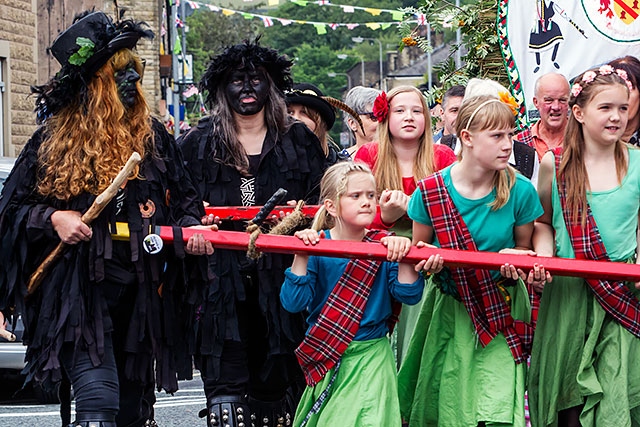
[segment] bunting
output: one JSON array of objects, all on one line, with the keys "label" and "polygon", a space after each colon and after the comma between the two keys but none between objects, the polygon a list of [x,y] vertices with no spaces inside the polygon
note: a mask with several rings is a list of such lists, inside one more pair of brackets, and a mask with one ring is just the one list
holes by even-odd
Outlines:
[{"label": "bunting", "polygon": [[[318,0],[314,1],[304,0],[287,0],[290,2],[303,7],[310,5],[316,5],[342,8],[345,13],[353,13],[357,10],[364,11],[374,16],[378,16],[384,13],[392,15],[394,21],[400,21],[405,13],[400,10],[384,9],[368,7],[362,7],[350,5],[336,4],[332,3],[328,0]],[[274,5],[278,5],[277,0]],[[270,7],[273,4],[269,3]]]},{"label": "bunting", "polygon": [[194,95],[199,94],[199,92],[198,88],[194,85],[192,83],[186,90],[182,92],[182,95],[186,98],[188,98]]},{"label": "bunting", "polygon": [[[277,17],[253,13],[231,9],[211,4],[199,2],[191,0],[187,0],[186,3],[193,11],[203,8],[207,9],[212,12],[221,13],[226,16],[238,14],[247,19],[260,19],[265,27],[272,27],[276,22],[284,26],[292,24],[311,25],[315,27],[317,34],[321,35],[326,34],[328,29],[335,30],[342,27],[352,30],[360,26],[364,26],[372,30],[384,30],[394,25],[401,25],[405,12],[398,10],[391,10],[333,4],[326,0],[309,1],[305,0],[288,0],[303,7],[309,4],[314,4],[322,6],[332,6],[341,7],[345,13],[352,13],[356,10],[361,10],[369,13],[373,16],[379,16],[383,13],[391,14],[393,21],[350,23],[320,22]],[[419,23],[420,18],[425,26],[426,22],[424,16],[416,15],[417,20],[409,20],[403,22],[411,23]]]}]

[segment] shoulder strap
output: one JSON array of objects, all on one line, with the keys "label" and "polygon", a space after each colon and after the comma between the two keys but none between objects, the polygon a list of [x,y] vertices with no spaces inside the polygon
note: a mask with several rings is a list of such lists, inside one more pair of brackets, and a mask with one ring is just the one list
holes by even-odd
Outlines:
[{"label": "shoulder strap", "polygon": [[[382,262],[364,259],[353,259],[348,263],[344,272],[332,291],[321,310],[316,323],[311,328],[300,345],[295,352],[309,386],[317,384],[332,367],[336,365],[358,331],[361,319],[376,275]],[[364,241],[374,241],[388,235],[384,230],[370,230],[365,237]]]},{"label": "shoulder strap", "polygon": [[[588,202],[586,204],[586,225],[582,226],[582,209],[578,211],[575,219],[567,204],[567,191],[564,176],[559,174],[559,168],[561,161],[561,151],[554,150],[557,186],[565,223],[576,258],[608,261],[609,257]],[[619,282],[594,279],[586,279],[596,299],[605,311],[623,327],[636,337],[640,338],[640,301],[627,287],[623,282]]]},{"label": "shoulder strap", "polygon": [[[506,303],[495,281],[487,270],[459,268],[450,269],[463,303],[474,325],[475,331],[481,344],[485,346],[500,333],[504,335],[516,363],[525,362],[531,347],[533,335],[533,325],[524,322],[514,320]],[[441,172],[438,172],[419,182],[418,187],[421,192],[432,222],[434,231],[442,247],[461,250],[478,250],[462,217],[450,197]]]}]

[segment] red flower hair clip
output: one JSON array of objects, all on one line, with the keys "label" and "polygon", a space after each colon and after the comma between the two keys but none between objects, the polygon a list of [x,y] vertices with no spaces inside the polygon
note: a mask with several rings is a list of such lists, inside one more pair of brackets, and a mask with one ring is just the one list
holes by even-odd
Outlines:
[{"label": "red flower hair clip", "polygon": [[387,118],[389,110],[389,103],[385,92],[382,92],[375,100],[373,106],[372,111],[377,121],[380,122],[384,121]]}]

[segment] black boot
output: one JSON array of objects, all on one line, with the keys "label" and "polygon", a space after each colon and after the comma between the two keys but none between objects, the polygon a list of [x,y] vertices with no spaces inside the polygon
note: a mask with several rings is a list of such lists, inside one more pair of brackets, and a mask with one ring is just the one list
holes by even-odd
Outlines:
[{"label": "black boot", "polygon": [[207,427],[250,427],[252,423],[249,418],[250,414],[249,407],[246,400],[243,396],[235,395],[223,395],[210,398],[207,403],[207,409],[199,412],[200,417],[207,416]]},{"label": "black boot", "polygon": [[251,419],[256,427],[287,427],[292,425],[295,412],[295,404],[288,392],[287,395],[280,400],[273,402],[260,400],[249,396],[249,405],[251,409]]}]

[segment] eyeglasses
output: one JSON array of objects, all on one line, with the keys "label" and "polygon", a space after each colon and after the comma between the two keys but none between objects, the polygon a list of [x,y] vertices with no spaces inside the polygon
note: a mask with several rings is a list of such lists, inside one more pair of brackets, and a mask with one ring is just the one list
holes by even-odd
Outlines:
[{"label": "eyeglasses", "polygon": [[364,116],[368,117],[371,121],[375,121],[377,120],[373,112],[362,112],[364,113],[359,113],[360,116]]}]

